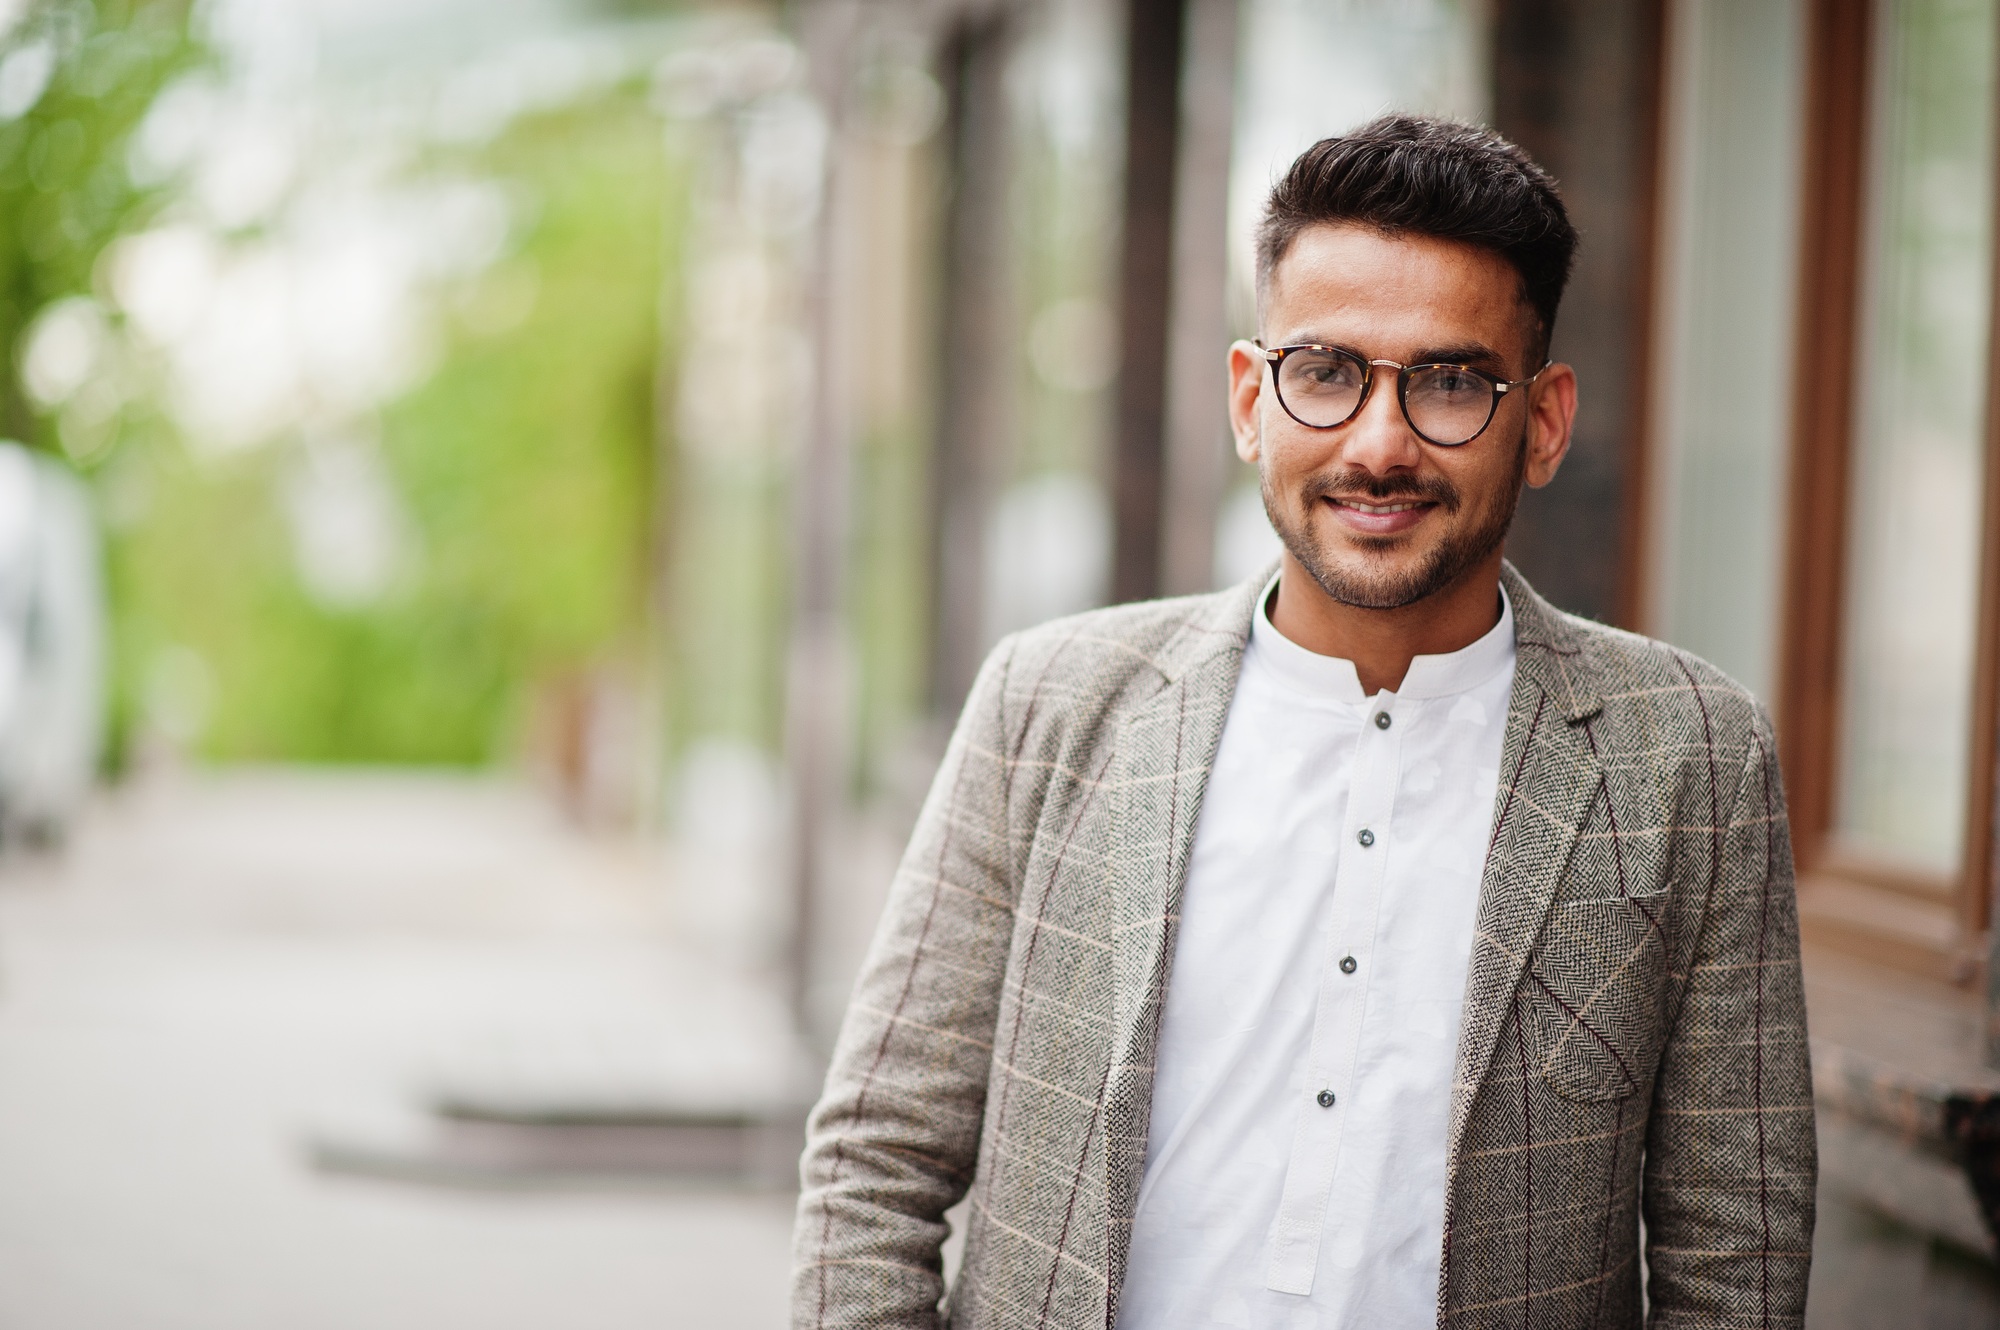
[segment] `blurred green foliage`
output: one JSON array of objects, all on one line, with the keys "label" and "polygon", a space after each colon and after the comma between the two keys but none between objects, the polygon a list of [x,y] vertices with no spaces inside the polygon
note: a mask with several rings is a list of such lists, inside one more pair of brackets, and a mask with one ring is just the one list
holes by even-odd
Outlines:
[{"label": "blurred green foliage", "polygon": [[439,293],[452,329],[442,367],[420,387],[381,412],[382,452],[413,527],[416,555],[385,597],[350,610],[315,602],[298,578],[281,493],[297,454],[283,447],[199,463],[165,440],[121,455],[106,475],[112,506],[132,509],[113,546],[121,694],[129,711],[145,693],[164,651],[192,650],[212,676],[212,699],[197,749],[213,759],[475,764],[490,761],[516,744],[540,686],[587,668],[642,658],[654,494],[653,395],[661,352],[660,282],[674,249],[678,186],[662,148],[659,122],[633,90],[519,121],[491,145],[432,158],[427,168],[500,179],[522,203],[527,223],[513,252],[464,291]]},{"label": "blurred green foliage", "polygon": [[[137,224],[160,197],[158,189],[135,182],[129,169],[131,139],[163,87],[204,60],[203,47],[189,32],[187,0],[35,0],[0,44],[0,113],[12,97],[25,98],[44,77],[47,83],[31,106],[0,123],[0,345],[17,364],[23,336],[39,310],[60,297],[89,292],[97,260],[109,244]],[[24,394],[17,374],[0,375],[0,432],[48,447],[53,433]]]}]

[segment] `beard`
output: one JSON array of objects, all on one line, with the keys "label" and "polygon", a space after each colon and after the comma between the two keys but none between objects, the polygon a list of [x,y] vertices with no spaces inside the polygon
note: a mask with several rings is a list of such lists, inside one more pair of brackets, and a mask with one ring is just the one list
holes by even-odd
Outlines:
[{"label": "beard", "polygon": [[[1527,436],[1524,428],[1499,504],[1473,528],[1451,526],[1414,567],[1400,571],[1382,566],[1404,537],[1349,537],[1361,556],[1347,558],[1345,568],[1319,535],[1309,517],[1296,526],[1289,521],[1274,491],[1268,468],[1259,479],[1266,514],[1288,552],[1335,602],[1363,609],[1398,609],[1421,601],[1446,588],[1501,547],[1509,530],[1523,486]],[[1353,498],[1379,504],[1408,501],[1433,503],[1446,518],[1456,518],[1465,505],[1459,490],[1443,477],[1398,474],[1383,478],[1352,469],[1310,476],[1301,487],[1304,511],[1310,515],[1323,499]]]}]

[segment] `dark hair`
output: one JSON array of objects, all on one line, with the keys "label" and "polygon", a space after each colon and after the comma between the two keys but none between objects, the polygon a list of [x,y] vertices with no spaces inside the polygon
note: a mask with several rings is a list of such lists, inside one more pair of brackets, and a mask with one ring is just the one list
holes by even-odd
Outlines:
[{"label": "dark hair", "polygon": [[1261,299],[1276,268],[1301,230],[1319,223],[1356,223],[1392,234],[1407,233],[1470,243],[1498,253],[1519,272],[1525,298],[1537,315],[1545,355],[1578,239],[1552,177],[1519,147],[1489,129],[1463,122],[1394,112],[1379,117],[1345,135],[1322,140],[1300,154],[1273,189],[1257,234],[1257,287]]}]

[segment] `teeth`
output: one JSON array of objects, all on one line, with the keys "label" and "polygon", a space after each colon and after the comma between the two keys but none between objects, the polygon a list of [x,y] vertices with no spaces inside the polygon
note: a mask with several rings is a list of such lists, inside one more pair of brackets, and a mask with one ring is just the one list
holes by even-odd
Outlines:
[{"label": "teeth", "polygon": [[1419,505],[1413,503],[1406,503],[1390,505],[1371,505],[1353,501],[1342,501],[1343,505],[1367,513],[1377,515],[1396,513],[1411,510]]}]

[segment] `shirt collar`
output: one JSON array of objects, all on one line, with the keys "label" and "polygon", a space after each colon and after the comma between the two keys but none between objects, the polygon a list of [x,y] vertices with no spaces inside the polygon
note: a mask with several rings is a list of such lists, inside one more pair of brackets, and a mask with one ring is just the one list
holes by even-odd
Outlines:
[{"label": "shirt collar", "polygon": [[[1514,615],[1511,600],[1504,585],[1500,589],[1502,611],[1494,627],[1474,642],[1452,653],[1416,656],[1395,696],[1413,699],[1434,699],[1460,694],[1481,686],[1502,671],[1512,671],[1516,654]],[[1279,579],[1275,574],[1260,593],[1251,628],[1251,642],[1282,681],[1302,692],[1356,705],[1367,700],[1351,660],[1318,654],[1287,639],[1271,622],[1268,611]]]}]

